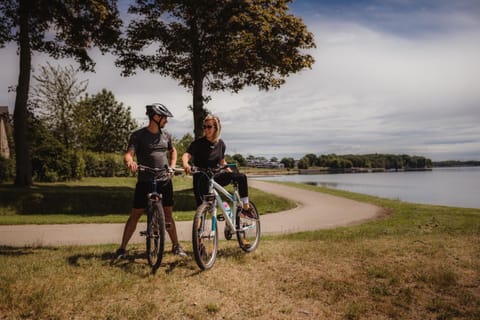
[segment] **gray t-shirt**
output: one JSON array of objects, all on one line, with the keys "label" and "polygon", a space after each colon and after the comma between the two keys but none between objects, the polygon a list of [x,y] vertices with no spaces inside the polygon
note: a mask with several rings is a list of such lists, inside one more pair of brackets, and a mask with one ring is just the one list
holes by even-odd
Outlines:
[{"label": "gray t-shirt", "polygon": [[[163,168],[170,163],[168,163],[167,151],[171,151],[173,147],[171,135],[163,129],[157,134],[151,133],[146,127],[133,132],[129,140],[127,151],[133,150],[137,158],[137,163],[154,168]],[[152,177],[148,172],[139,172],[138,177],[138,181],[150,181]]]}]

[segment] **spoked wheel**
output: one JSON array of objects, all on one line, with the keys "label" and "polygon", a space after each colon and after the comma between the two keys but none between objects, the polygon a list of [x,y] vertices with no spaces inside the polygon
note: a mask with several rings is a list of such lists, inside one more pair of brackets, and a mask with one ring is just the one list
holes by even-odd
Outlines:
[{"label": "spoked wheel", "polygon": [[157,202],[150,205],[148,209],[147,218],[146,248],[147,254],[147,259],[149,264],[152,268],[152,272],[155,273],[160,266],[163,257],[165,240],[165,218],[163,208],[161,204]]},{"label": "spoked wheel", "polygon": [[240,215],[237,215],[237,238],[240,248],[246,252],[250,252],[254,251],[257,247],[259,243],[260,239],[260,220],[258,212],[254,203],[250,201],[250,206],[256,218],[254,219],[241,217]]},{"label": "spoked wheel", "polygon": [[207,203],[203,203],[197,208],[193,222],[192,235],[192,242],[195,259],[198,266],[203,270],[211,268],[214,265],[217,253],[218,245],[218,232],[216,219],[213,219],[213,214],[209,212],[211,206]]}]

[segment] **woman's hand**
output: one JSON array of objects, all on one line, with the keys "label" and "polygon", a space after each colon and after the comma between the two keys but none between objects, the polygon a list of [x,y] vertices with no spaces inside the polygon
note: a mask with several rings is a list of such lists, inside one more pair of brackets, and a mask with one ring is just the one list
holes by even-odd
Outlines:
[{"label": "woman's hand", "polygon": [[136,162],[132,160],[133,161],[130,161],[126,162],[127,169],[133,172],[136,172],[138,170],[138,166]]}]

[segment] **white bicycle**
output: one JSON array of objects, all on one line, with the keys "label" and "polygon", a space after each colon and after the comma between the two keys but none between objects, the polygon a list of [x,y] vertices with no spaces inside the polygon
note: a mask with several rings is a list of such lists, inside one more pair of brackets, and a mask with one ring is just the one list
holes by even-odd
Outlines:
[{"label": "white bicycle", "polygon": [[[225,166],[214,169],[205,169],[193,168],[193,172],[197,174],[203,174],[208,178],[209,184],[209,192],[203,196],[202,204],[197,209],[193,220],[192,237],[193,251],[197,265],[203,270],[211,268],[214,264],[216,259],[218,247],[218,234],[217,221],[225,221],[224,235],[227,240],[231,240],[234,233],[236,235],[240,248],[246,252],[253,252],[258,246],[260,238],[260,221],[258,212],[254,203],[250,201],[250,205],[253,218],[248,218],[241,215],[242,205],[238,190],[238,184],[233,181],[233,193],[229,192],[214,180],[215,175],[223,171],[228,167],[233,170],[237,170],[235,165],[230,164]],[[220,194],[223,194],[225,200],[223,200]]]}]

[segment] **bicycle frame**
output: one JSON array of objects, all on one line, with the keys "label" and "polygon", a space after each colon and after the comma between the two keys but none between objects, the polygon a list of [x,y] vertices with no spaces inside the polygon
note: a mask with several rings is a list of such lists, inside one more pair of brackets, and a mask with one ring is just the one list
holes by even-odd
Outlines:
[{"label": "bicycle frame", "polygon": [[[209,181],[209,191],[204,197],[203,201],[206,202],[211,203],[213,211],[213,215],[212,220],[213,224],[212,231],[214,232],[217,225],[217,207],[220,207],[222,211],[225,218],[226,223],[228,227],[232,232],[243,231],[249,228],[236,229],[236,225],[237,215],[239,214],[238,209],[241,205],[241,202],[237,184],[235,183],[233,184],[234,190],[232,194],[214,180],[215,174],[210,175],[205,172],[201,171],[197,171],[207,176]],[[231,215],[229,215],[223,205],[218,205],[223,203],[223,198],[222,200],[221,193],[227,198],[231,209]],[[213,195],[215,199],[208,199],[208,195]],[[229,165],[224,167],[230,167]]]},{"label": "bicycle frame", "polygon": [[162,194],[158,193],[158,183],[157,179],[154,178],[152,181],[152,192],[147,194],[147,199],[153,203],[160,202],[162,198]]},{"label": "bicycle frame", "polygon": [[212,204],[214,211],[213,220],[214,218],[216,222],[216,214],[218,204],[223,203],[223,199],[221,198],[220,193],[224,195],[229,201],[231,205],[231,210],[232,212],[230,217],[223,205],[218,207],[220,207],[223,213],[225,220],[227,224],[232,230],[236,231],[236,228],[234,222],[236,219],[238,205],[240,202],[240,197],[237,189],[235,185],[233,194],[229,193],[226,189],[216,182],[212,177],[209,181],[210,184],[209,189],[209,194],[214,194],[216,200]]},{"label": "bicycle frame", "polygon": [[146,166],[140,165],[139,166],[139,170],[142,171],[147,171],[153,174],[154,174],[153,178],[152,179],[152,190],[151,192],[147,194],[147,197],[148,201],[153,202],[153,203],[160,202],[162,198],[162,194],[158,193],[158,178],[155,174],[159,173],[164,174],[164,170],[155,170]]}]

